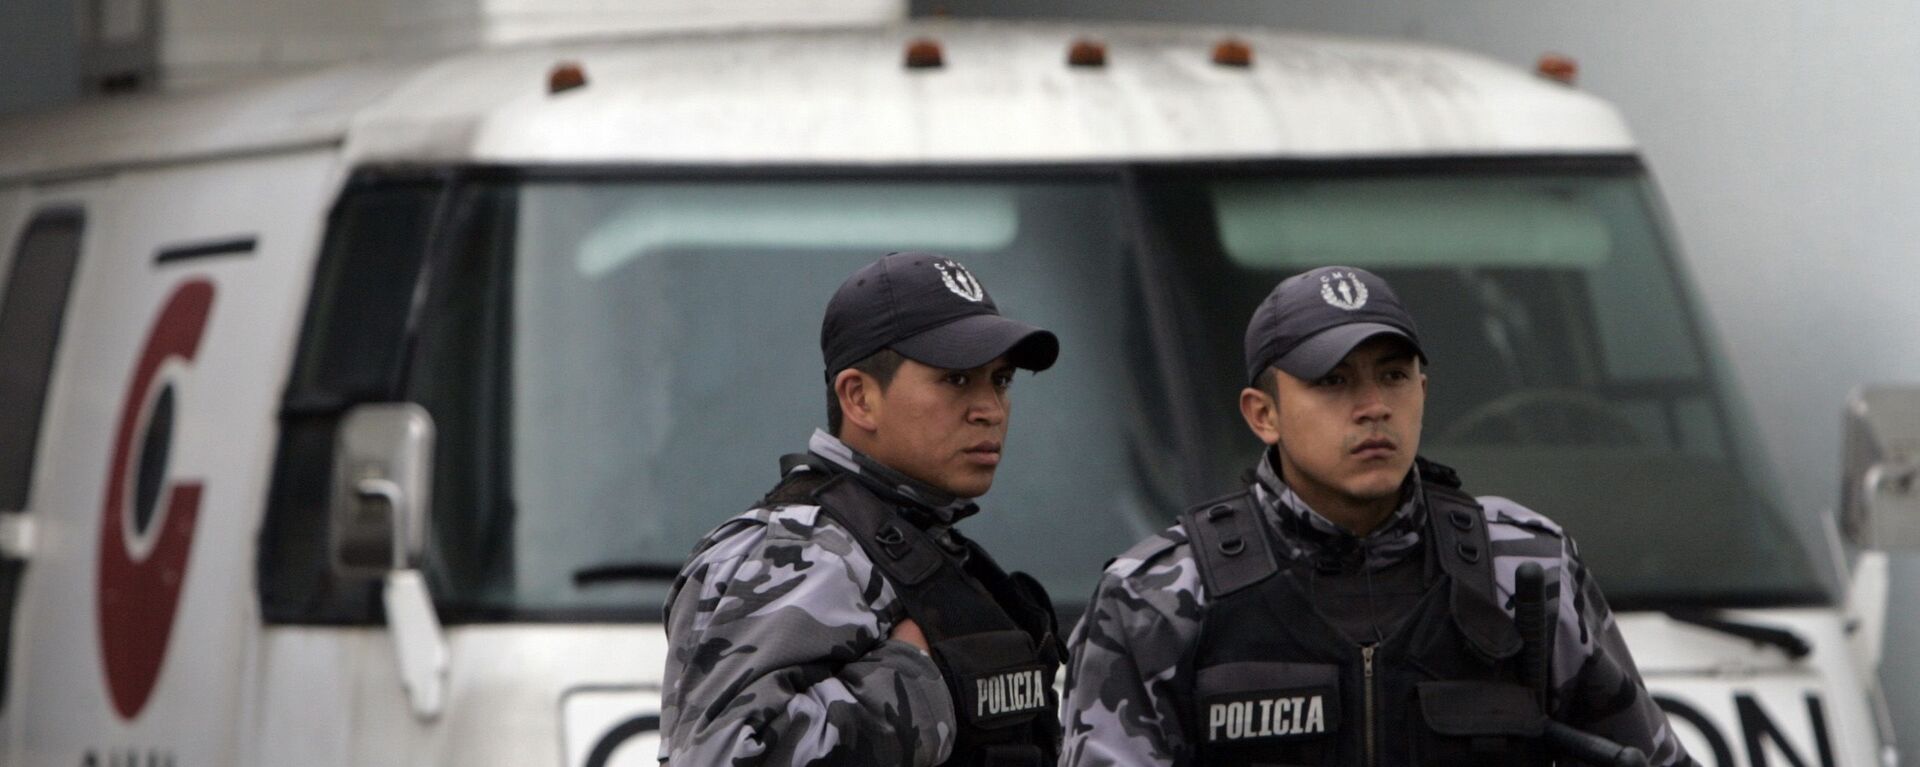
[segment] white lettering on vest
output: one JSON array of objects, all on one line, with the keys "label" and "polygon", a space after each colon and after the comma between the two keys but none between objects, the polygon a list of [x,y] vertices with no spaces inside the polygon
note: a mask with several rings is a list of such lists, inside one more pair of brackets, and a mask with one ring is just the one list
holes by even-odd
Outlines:
[{"label": "white lettering on vest", "polygon": [[1044,674],[1037,669],[1002,673],[976,679],[976,718],[1024,712],[1044,708],[1046,704]]},{"label": "white lettering on vest", "polygon": [[1207,714],[1208,740],[1214,742],[1289,735],[1321,734],[1325,732],[1324,695],[1316,695],[1300,697],[1284,697],[1215,703],[1209,704]]}]

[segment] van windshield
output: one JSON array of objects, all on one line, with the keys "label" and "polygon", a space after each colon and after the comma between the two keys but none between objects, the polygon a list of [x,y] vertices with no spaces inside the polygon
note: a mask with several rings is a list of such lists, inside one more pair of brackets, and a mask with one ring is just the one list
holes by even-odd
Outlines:
[{"label": "van windshield", "polygon": [[481,183],[469,193],[472,245],[445,278],[443,320],[426,331],[417,395],[440,423],[442,455],[434,520],[436,593],[452,611],[529,617],[656,614],[671,576],[581,583],[576,574],[616,563],[670,573],[704,532],[757,501],[774,484],[780,454],[801,451],[826,412],[817,334],[823,303],[846,274],[888,250],[935,250],[966,262],[1007,314],[1055,330],[1064,350],[1055,369],[1017,378],[1007,458],[980,514],[961,526],[1009,568],[1034,572],[1070,616],[1088,597],[1102,562],[1170,523],[1183,505],[1231,490],[1259,452],[1235,410],[1245,320],[1266,290],[1286,275],[1331,262],[1371,269],[1390,281],[1417,319],[1432,365],[1424,454],[1458,468],[1475,494],[1510,496],[1568,527],[1616,605],[1654,607],[1707,603],[1786,604],[1824,598],[1745,446],[1747,436],[1720,388],[1649,208],[1646,186],[1632,168],[1462,174],[1429,169],[1352,172],[1159,167],[1114,171],[878,178],[535,178]]}]

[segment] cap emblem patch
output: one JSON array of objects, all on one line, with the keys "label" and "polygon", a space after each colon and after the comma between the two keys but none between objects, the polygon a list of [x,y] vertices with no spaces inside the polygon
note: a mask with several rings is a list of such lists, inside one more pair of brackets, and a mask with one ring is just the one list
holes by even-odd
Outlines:
[{"label": "cap emblem patch", "polygon": [[1322,298],[1330,305],[1347,311],[1358,310],[1365,305],[1369,296],[1368,291],[1363,282],[1351,272],[1334,272],[1320,277]]},{"label": "cap emblem patch", "polygon": [[980,302],[984,296],[984,289],[980,284],[963,266],[950,260],[934,261],[934,266],[940,272],[945,286],[953,293],[970,302]]}]

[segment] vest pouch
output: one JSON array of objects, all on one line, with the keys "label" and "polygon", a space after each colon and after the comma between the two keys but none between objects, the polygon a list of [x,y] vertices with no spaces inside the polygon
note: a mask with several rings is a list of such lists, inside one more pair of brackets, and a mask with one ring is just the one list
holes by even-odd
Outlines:
[{"label": "vest pouch", "polygon": [[1415,728],[1413,750],[1417,764],[1451,766],[1484,765],[1529,765],[1546,764],[1540,740],[1546,722],[1533,690],[1517,684],[1492,681],[1427,681],[1416,684],[1420,718],[1424,726]]},{"label": "vest pouch", "polygon": [[1198,744],[1204,765],[1225,764],[1306,766],[1334,764],[1341,723],[1340,672],[1339,665],[1277,662],[1229,662],[1199,668],[1194,692],[1198,708],[1194,741]]},{"label": "vest pouch", "polygon": [[1048,711],[1048,694],[1051,690],[1047,666],[1041,663],[1030,636],[1022,630],[1000,630],[963,635],[934,643],[930,650],[953,696],[956,711],[966,727],[994,730],[1029,724],[1036,716]]}]

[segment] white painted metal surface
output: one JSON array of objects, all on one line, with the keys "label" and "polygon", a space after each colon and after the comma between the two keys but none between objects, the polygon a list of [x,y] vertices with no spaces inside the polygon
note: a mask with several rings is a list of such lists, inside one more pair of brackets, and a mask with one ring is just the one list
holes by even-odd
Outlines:
[{"label": "white painted metal surface", "polygon": [[[172,161],[296,145],[345,142],[349,162],[486,162],[624,164],[806,164],[1088,162],[1125,159],[1276,158],[1505,154],[1626,153],[1633,145],[1615,110],[1595,97],[1473,55],[1420,45],[1313,37],[1270,31],[1078,24],[1024,25],[935,21],[877,28],[666,35],[480,51],[426,64],[371,64],[267,82],[92,104],[57,114],[0,122],[0,181],[126,163]],[[946,64],[938,69],[905,70],[904,45],[923,36],[941,43]],[[1067,67],[1067,46],[1082,36],[1106,42],[1109,64],[1101,69]],[[1245,70],[1210,63],[1212,45],[1231,35],[1251,44],[1256,63]],[[548,72],[561,61],[582,64],[588,85],[554,95],[547,92]]]},{"label": "white painted metal surface", "polygon": [[[1810,643],[1813,649],[1807,657],[1796,660],[1777,648],[1672,620],[1655,612],[1618,615],[1619,624],[1649,688],[1669,711],[1669,719],[1691,754],[1704,764],[1713,764],[1717,746],[1730,752],[1738,764],[1864,765],[1878,763],[1875,711],[1858,679],[1847,626],[1836,610],[1822,609],[1727,610],[1726,618],[1756,625],[1789,629]],[[1756,731],[1765,756],[1753,754],[1747,733]]]},{"label": "white painted metal surface", "polygon": [[172,92],[96,100],[54,112],[0,118],[0,183],[105,173],[111,169],[211,161],[306,148],[328,148],[340,145],[353,116],[387,93],[415,67],[400,65],[355,65],[294,77],[260,78],[180,89]]},{"label": "white painted metal surface", "polygon": [[[326,208],[337,178],[337,153],[324,151],[124,173],[114,178],[38,187],[23,202],[33,209],[80,205],[88,219],[57,360],[27,512],[36,525],[36,548],[20,593],[0,763],[15,765],[145,764],[150,753],[171,754],[178,764],[217,767],[241,764],[234,750],[249,730],[241,695],[262,635],[254,587],[255,538],[277,435],[276,417]],[[144,532],[127,526],[126,498],[134,478],[113,473],[115,451],[135,450],[163,386],[171,389],[175,414],[161,500]],[[192,284],[209,286],[207,321],[195,338],[192,323],[174,323],[172,341],[157,341],[154,330],[176,298]],[[155,259],[161,248],[237,238],[255,238],[253,252],[160,264]],[[139,607],[112,617],[100,606],[110,597],[172,607],[166,630],[140,619]],[[107,576],[109,553],[123,547],[137,563],[131,579]],[[150,351],[194,341],[192,354],[169,353],[148,360]],[[141,657],[158,655],[149,686],[141,684]],[[120,671],[108,671],[107,655],[132,658]],[[145,391],[135,387],[143,368],[154,372]],[[17,241],[18,229],[0,233],[6,243]],[[140,424],[121,438],[122,422]],[[120,515],[109,499],[122,495]]]},{"label": "white painted metal surface", "polygon": [[[535,624],[455,627],[448,630],[451,663],[446,711],[431,724],[413,717],[407,698],[394,682],[391,642],[380,629],[280,628],[266,634],[260,678],[277,682],[254,690],[252,702],[259,719],[241,764],[325,767],[406,764],[506,765],[581,765],[569,757],[588,753],[633,716],[656,715],[666,642],[658,626]],[[653,748],[654,733],[640,733],[631,741],[610,741],[610,750],[623,754]]]},{"label": "white painted metal surface", "polygon": [[891,23],[906,18],[906,0],[340,0],[324,3],[263,3],[252,0],[167,0],[160,48],[164,73],[172,81],[197,81],[232,73],[340,63],[397,55],[429,55],[483,46],[569,38],[675,31],[826,27]]}]

